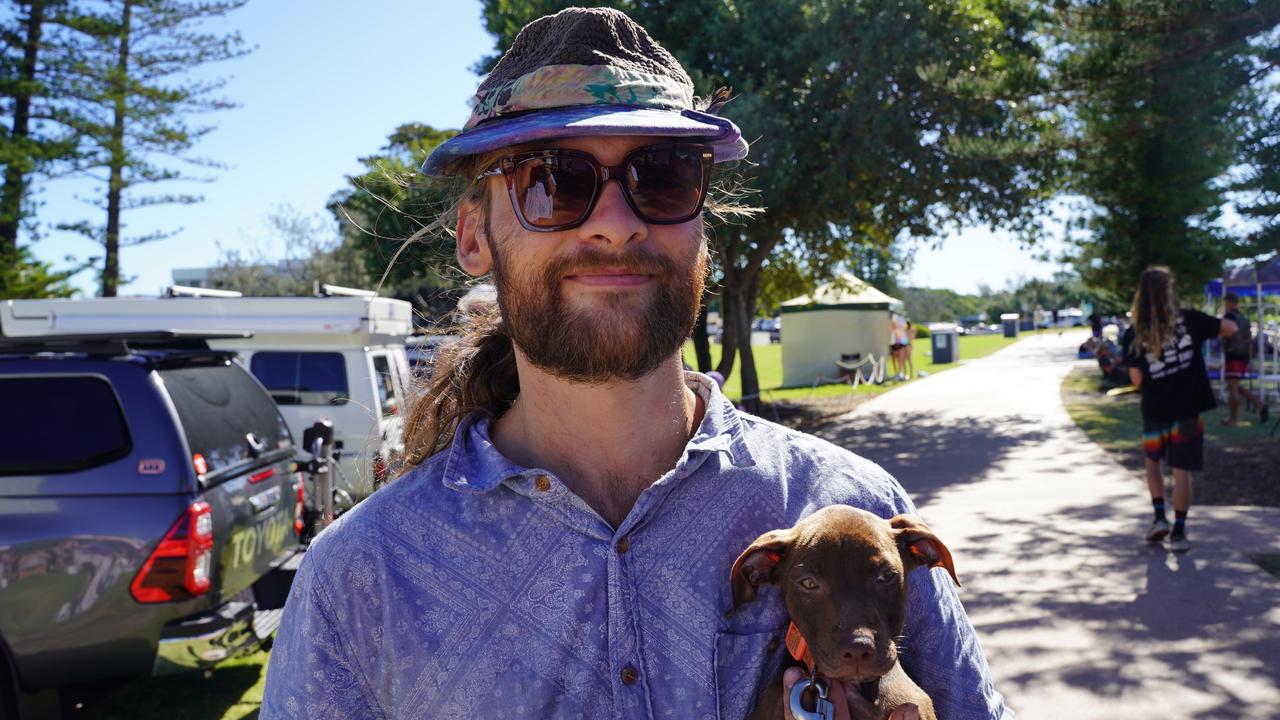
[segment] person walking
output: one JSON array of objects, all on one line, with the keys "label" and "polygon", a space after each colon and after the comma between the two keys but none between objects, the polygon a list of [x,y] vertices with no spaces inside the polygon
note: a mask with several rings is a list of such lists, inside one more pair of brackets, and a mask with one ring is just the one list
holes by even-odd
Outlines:
[{"label": "person walking", "polygon": [[[1122,346],[1131,381],[1140,388],[1143,439],[1147,483],[1155,514],[1145,539],[1156,544],[1168,536],[1172,552],[1186,552],[1190,547],[1185,526],[1192,497],[1192,473],[1203,470],[1203,422],[1200,415],[1216,406],[1200,347],[1214,336],[1230,337],[1237,329],[1233,321],[1219,319],[1196,310],[1179,308],[1173,274],[1166,266],[1151,266],[1142,273],[1131,307],[1131,325],[1123,337]],[[1167,463],[1173,472],[1175,521],[1171,528],[1166,515],[1164,482],[1160,463]]]},{"label": "person walking", "polygon": [[900,350],[902,364],[905,370],[905,375],[906,379],[911,379],[915,377],[915,373],[913,359],[912,355],[913,351],[913,342],[915,331],[912,323],[909,320],[905,322],[905,328],[902,337],[903,346]]},{"label": "person walking", "polygon": [[[456,218],[456,261],[469,276],[493,276],[498,308],[440,354],[430,387],[406,414],[406,471],[318,535],[297,572],[269,664],[260,718],[399,718],[473,716],[655,718],[744,718],[786,651],[787,608],[776,592],[733,614],[730,569],[754,539],[832,504],[854,505],[886,518],[916,510],[901,485],[881,468],[839,447],[737,411],[708,376],[681,369],[680,352],[697,319],[710,260],[705,207],[732,209],[707,191],[713,164],[745,158],[749,147],[719,106],[695,102],[692,81],[676,59],[624,14],[612,9],[570,8],[529,23],[481,84],[462,132],[435,148],[423,165],[425,175],[456,177],[463,183]],[[948,720],[1011,717],[993,683],[974,630],[944,570],[884,577],[906,586],[903,666]],[[838,718],[863,699],[832,682],[831,696]]]},{"label": "person walking", "polygon": [[1222,420],[1223,426],[1234,427],[1238,424],[1238,412],[1240,396],[1244,396],[1258,408],[1260,423],[1266,423],[1269,418],[1269,408],[1267,403],[1241,383],[1249,376],[1253,346],[1250,320],[1239,311],[1239,296],[1233,292],[1229,292],[1224,295],[1224,319],[1230,320],[1238,327],[1238,331],[1223,343],[1224,355],[1223,375],[1228,389],[1228,417]]}]

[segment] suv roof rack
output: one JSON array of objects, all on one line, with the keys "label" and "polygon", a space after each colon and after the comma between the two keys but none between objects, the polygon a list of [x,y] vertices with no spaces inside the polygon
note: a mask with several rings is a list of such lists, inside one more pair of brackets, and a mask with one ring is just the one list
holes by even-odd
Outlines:
[{"label": "suv roof rack", "polygon": [[0,354],[19,354],[48,352],[79,353],[100,356],[119,356],[141,351],[172,350],[181,351],[210,351],[207,340],[245,339],[253,337],[251,332],[221,332],[215,333],[194,331],[164,330],[137,332],[80,334],[63,334],[17,337],[0,335]]}]

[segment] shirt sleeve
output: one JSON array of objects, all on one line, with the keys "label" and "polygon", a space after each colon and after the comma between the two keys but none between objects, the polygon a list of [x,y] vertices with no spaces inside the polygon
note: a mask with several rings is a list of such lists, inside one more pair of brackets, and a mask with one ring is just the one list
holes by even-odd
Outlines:
[{"label": "shirt sleeve", "polygon": [[1126,330],[1121,342],[1121,350],[1123,358],[1123,362],[1126,367],[1141,367],[1140,363],[1141,359],[1134,350],[1135,337],[1135,333],[1132,327]]},{"label": "shirt sleeve", "polygon": [[271,652],[259,718],[263,720],[290,718],[326,719],[359,718],[384,718],[383,714],[371,700],[373,694],[341,625],[335,621],[332,605],[312,561],[314,557],[308,556],[295,578]]},{"label": "shirt sleeve", "polygon": [[[1001,720],[1016,717],[994,685],[989,668],[973,627],[961,603],[949,574],[943,568],[914,570],[908,577],[908,603],[904,635],[906,651],[900,656],[904,668],[929,696],[933,703],[937,717],[949,720]],[[897,511],[915,514],[917,509],[894,479]]]},{"label": "shirt sleeve", "polygon": [[1218,336],[1221,330],[1221,320],[1198,310],[1184,310],[1184,320],[1188,330],[1197,346],[1206,341]]}]

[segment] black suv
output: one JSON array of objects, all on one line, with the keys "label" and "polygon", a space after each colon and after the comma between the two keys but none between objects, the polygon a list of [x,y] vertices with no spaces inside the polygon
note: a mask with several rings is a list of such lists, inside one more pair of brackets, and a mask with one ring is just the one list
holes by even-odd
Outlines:
[{"label": "black suv", "polygon": [[209,350],[205,340],[216,336],[161,332],[125,335],[0,337],[0,717],[47,717],[62,713],[60,689],[103,681],[210,667],[227,658],[259,648],[273,635],[298,560],[304,488],[288,427],[267,392],[228,352]]}]

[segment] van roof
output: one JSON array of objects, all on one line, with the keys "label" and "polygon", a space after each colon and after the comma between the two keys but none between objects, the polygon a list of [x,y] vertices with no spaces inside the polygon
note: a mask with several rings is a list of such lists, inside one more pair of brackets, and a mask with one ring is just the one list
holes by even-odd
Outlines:
[{"label": "van roof", "polygon": [[329,343],[346,341],[358,344],[371,344],[380,338],[399,341],[412,332],[412,309],[410,303],[392,298],[336,296],[332,297],[207,297],[16,300],[0,301],[0,334],[9,337],[29,337],[88,333],[153,331],[174,328],[205,332],[252,332],[254,340],[223,340],[218,343],[243,348],[286,341],[289,345],[315,339]]}]

